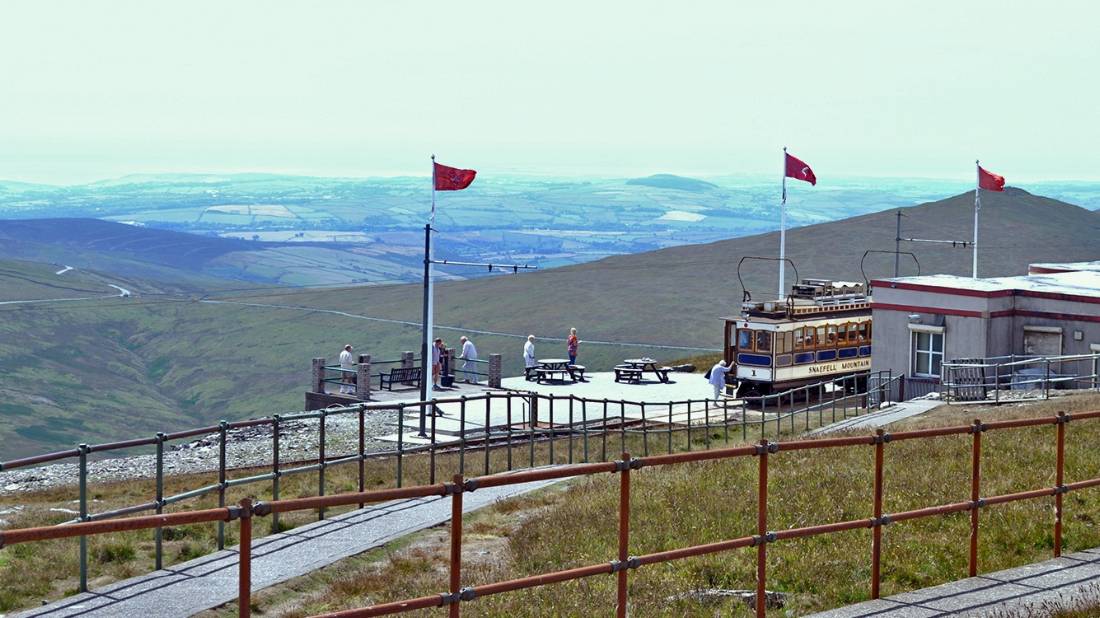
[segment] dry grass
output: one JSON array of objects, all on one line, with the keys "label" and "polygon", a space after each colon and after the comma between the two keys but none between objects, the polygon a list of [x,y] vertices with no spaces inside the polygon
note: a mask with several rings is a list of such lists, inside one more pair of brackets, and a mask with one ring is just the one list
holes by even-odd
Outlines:
[{"label": "dry grass", "polygon": [[[615,554],[618,478],[601,475],[501,503],[466,519],[464,546],[464,586],[610,560]],[[631,554],[640,554],[753,534],[755,518],[756,460],[746,459],[645,469],[634,474]],[[439,592],[446,588],[447,536],[436,528],[255,594],[254,606],[267,615],[298,616]],[[871,449],[784,452],[772,460],[768,524],[775,529],[867,517],[871,514]],[[777,544],[768,549],[768,588],[788,593],[786,611],[796,615],[868,598],[870,533],[862,530]],[[683,593],[702,588],[750,589],[755,584],[754,550],[738,550],[639,569],[631,574],[632,616],[746,614],[748,610],[727,600],[708,603],[680,598]],[[892,525],[884,531],[883,595],[950,581],[966,574],[967,515],[957,515]],[[969,436],[888,444],[886,454],[886,511],[892,512],[969,498]],[[982,511],[980,569],[986,572],[1047,558],[1053,550],[1049,499],[994,507]],[[75,540],[0,549],[0,577],[13,584],[0,590],[0,607],[24,607],[74,591],[77,571]],[[983,494],[988,496],[1053,484],[1053,431],[1047,427],[987,433],[983,445]],[[614,580],[608,576],[484,598],[463,607],[466,615],[603,615],[614,600]],[[122,533],[91,539],[93,585],[151,569],[152,533]],[[1028,406],[968,409],[948,406],[905,424],[906,428],[967,423],[976,416],[989,420],[1100,408],[1100,397],[1078,396]],[[1065,544],[1068,551],[1100,545],[1093,517],[1100,517],[1100,494],[1084,491],[1066,498]],[[1100,454],[1090,447],[1100,438],[1100,421],[1071,424],[1067,439],[1067,481],[1089,478],[1100,465]],[[166,536],[166,564],[214,550],[214,525],[179,527]],[[143,500],[151,491],[150,484],[128,483],[101,489],[96,510]],[[71,506],[72,491],[56,491],[34,497],[35,508],[13,524],[41,518],[48,505]],[[327,493],[355,489],[355,465],[328,470]],[[284,478],[282,497],[316,494],[316,475]],[[393,461],[368,463],[367,487],[393,485]],[[640,436],[609,436],[608,453],[641,452]],[[406,484],[427,480],[427,457],[405,458]],[[269,497],[268,485],[261,484],[230,491],[230,499]],[[459,468],[455,455],[440,455],[437,478],[447,478]],[[170,492],[214,479],[195,476],[171,479]],[[485,459],[477,453],[466,455],[467,474],[481,474]],[[506,468],[506,450],[491,451],[490,470]],[[311,521],[315,514],[301,513],[283,520],[288,527]],[[527,465],[528,446],[513,449],[514,465]],[[557,440],[554,460],[568,460],[567,441]],[[547,462],[549,444],[536,443],[536,461]],[[590,456],[599,458],[601,439],[590,440]],[[574,461],[583,459],[580,439],[573,442]],[[664,438],[651,437],[650,448],[664,450]],[[235,543],[235,525],[226,526],[227,543]],[[675,450],[686,448],[685,435],[677,435]],[[693,448],[701,448],[704,437],[695,431]],[[236,612],[228,606],[209,614],[224,615]],[[187,508],[214,504],[212,496]],[[714,430],[710,437],[721,444],[722,431]],[[266,532],[269,520],[264,519],[256,531]]]},{"label": "dry grass", "polygon": [[[606,561],[615,556],[618,478],[600,474],[554,490],[505,502],[468,519],[464,532],[493,548],[488,559],[476,543],[464,547],[464,586]],[[631,554],[640,554],[743,536],[754,533],[756,494],[756,461],[748,459],[644,469],[635,473],[632,496]],[[344,562],[255,595],[256,608],[273,615],[300,616],[429,594],[446,590],[446,533],[434,529],[405,546],[388,547]],[[871,516],[872,451],[869,447],[781,453],[772,460],[769,491],[769,525],[773,530]],[[787,593],[787,606],[774,615],[797,615],[869,599],[870,531],[860,530],[774,544],[768,551],[768,588]],[[709,603],[682,598],[683,593],[704,588],[752,589],[755,581],[755,550],[744,549],[643,568],[630,574],[631,616],[686,616],[749,615],[748,609],[728,599]],[[887,595],[965,577],[969,520],[965,513],[892,525],[884,530],[882,594]],[[885,510],[892,512],[969,498],[970,440],[968,436],[893,443],[886,446]],[[995,506],[982,511],[979,558],[980,572],[988,572],[1049,558],[1053,547],[1051,499]],[[983,496],[1053,485],[1054,435],[1051,427],[989,432],[983,438]],[[600,577],[483,598],[464,605],[464,616],[606,616],[614,602],[614,578]],[[988,421],[1100,408],[1100,397],[1085,395],[1025,406],[990,408],[943,407],[922,419],[905,422],[906,428],[958,424],[978,416]],[[1094,518],[1100,515],[1100,492],[1083,491],[1067,497],[1064,536],[1066,552],[1100,545]],[[1067,437],[1067,481],[1090,478],[1100,464],[1100,454],[1092,447],[1100,436],[1100,421],[1071,423]],[[209,612],[210,617],[233,614],[232,606]],[[1088,607],[1063,616],[1095,615]]]}]

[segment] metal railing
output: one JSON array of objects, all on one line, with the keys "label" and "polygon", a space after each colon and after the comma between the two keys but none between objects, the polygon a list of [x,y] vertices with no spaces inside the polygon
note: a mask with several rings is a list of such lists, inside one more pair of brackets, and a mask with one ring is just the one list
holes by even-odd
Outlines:
[{"label": "metal railing", "polygon": [[[252,518],[266,515],[430,496],[449,497],[452,504],[448,590],[411,599],[324,614],[328,618],[378,616],[446,606],[451,617],[459,616],[462,605],[481,597],[602,575],[616,576],[616,616],[627,616],[629,571],[665,562],[746,548],[756,550],[755,615],[765,616],[767,547],[777,542],[861,529],[871,530],[870,571],[870,597],[879,598],[882,560],[882,527],[896,523],[968,511],[970,519],[968,577],[977,575],[981,510],[1016,501],[1053,498],[1053,555],[1058,558],[1062,551],[1063,495],[1100,485],[1100,477],[1066,483],[1065,478],[1065,439],[1069,422],[1100,418],[1100,411],[1079,414],[984,423],[977,419],[970,425],[888,433],[880,429],[873,435],[779,442],[760,440],[760,444],[698,452],[673,453],[636,458],[624,452],[619,460],[597,463],[569,464],[553,468],[467,478],[457,473],[450,482],[381,490],[256,503],[244,498],[235,506],[187,512],[57,526],[0,531],[0,546],[129,530],[151,529],[171,525],[239,521],[241,539],[238,566],[238,610],[240,617],[250,616]],[[606,473],[619,474],[618,542],[616,555],[606,562],[463,588],[462,571],[463,495],[478,489]],[[738,458],[757,457],[757,513],[754,534],[642,555],[630,554],[631,472],[642,468]],[[869,446],[874,450],[874,479],[869,503],[870,517],[771,531],[768,522],[769,460],[784,452],[839,448],[861,448]],[[935,505],[894,513],[883,513],[886,444],[966,434],[971,436],[970,500]],[[981,493],[982,435],[987,432],[1049,425],[1056,427],[1054,485],[1020,492],[983,497]]]},{"label": "metal railing", "polygon": [[1051,389],[1067,388],[1100,390],[1100,353],[1050,356],[1007,356],[976,359],[961,359],[943,363],[944,380],[941,388],[947,398],[954,401],[991,401],[998,404],[1001,400],[1003,390],[1020,391],[1035,398],[1049,399]]},{"label": "metal railing", "polygon": [[[617,434],[620,452],[626,449],[628,437],[641,437],[642,452],[675,453],[674,437],[683,436],[688,452],[702,439],[702,449],[709,450],[718,441],[728,445],[732,433],[747,441],[751,435],[774,438],[864,413],[881,401],[894,401],[900,376],[871,376],[871,388],[860,392],[856,385],[867,384],[868,374],[857,374],[760,397],[737,400],[690,399],[656,403],[621,399],[598,399],[518,391],[501,391],[422,402],[375,402],[212,425],[142,438],[92,445],[0,462],[0,472],[76,459],[79,515],[65,524],[87,523],[150,511],[160,516],[168,506],[216,493],[219,508],[225,507],[229,488],[256,483],[270,483],[272,499],[279,500],[283,478],[304,473],[317,473],[317,496],[327,494],[326,471],[337,466],[357,465],[357,489],[363,491],[366,485],[366,461],[391,460],[394,467],[393,487],[405,485],[405,457],[426,456],[429,484],[445,473],[437,457],[442,454],[457,454],[457,473],[466,474],[480,458],[482,474],[491,474],[490,453],[505,450],[505,470],[532,468],[546,464],[607,461]],[[149,501],[97,513],[89,512],[89,456],[152,446],[155,454],[154,494]],[[208,471],[218,473],[216,482],[165,496],[165,450],[173,441],[216,435],[217,461]],[[227,451],[237,429],[270,428],[271,464],[229,466]],[[283,430],[316,421],[317,441],[316,457],[292,459],[284,456],[280,438]],[[367,451],[366,414],[396,412],[396,441],[392,449]],[[327,446],[330,420],[352,415],[356,422],[357,446],[350,451],[332,452]],[[423,408],[429,421],[428,444],[413,444],[417,429],[405,423],[407,413],[417,419]],[[451,405],[459,427],[448,434],[438,429],[439,417],[429,412]],[[79,591],[87,591],[88,567],[87,538],[80,537]],[[162,525],[154,533],[154,567],[164,568]],[[269,467],[268,471],[233,478],[233,470]],[[217,549],[225,547],[224,522],[218,521]],[[278,512],[272,516],[271,532],[280,531]],[[545,446],[545,461],[537,456],[536,444]],[[325,509],[318,509],[318,519],[325,518]],[[496,403],[503,405],[503,411],[493,409]]]}]

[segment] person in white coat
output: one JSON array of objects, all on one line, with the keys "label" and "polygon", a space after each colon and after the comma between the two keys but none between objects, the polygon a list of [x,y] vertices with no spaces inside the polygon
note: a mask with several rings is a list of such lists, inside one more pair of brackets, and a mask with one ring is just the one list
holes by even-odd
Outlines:
[{"label": "person in white coat", "polygon": [[726,383],[726,376],[731,368],[727,366],[726,360],[722,360],[711,368],[709,375],[709,383],[713,386],[714,392],[714,399],[717,400],[721,398],[721,395]]},{"label": "person in white coat", "polygon": [[537,366],[537,362],[535,356],[535,349],[534,347],[535,335],[529,335],[524,345],[523,354],[525,369],[525,373],[528,379],[530,379],[531,370]]},{"label": "person in white coat", "polygon": [[342,394],[354,394],[355,370],[354,358],[352,353],[353,347],[348,343],[343,349],[339,355],[339,365],[341,369],[341,376],[342,380],[339,392]]},{"label": "person in white coat", "polygon": [[461,349],[459,358],[463,360],[462,370],[465,383],[477,383],[477,375],[473,372],[474,368],[471,365],[476,361],[478,357],[476,348],[471,340],[464,336],[460,337]]}]

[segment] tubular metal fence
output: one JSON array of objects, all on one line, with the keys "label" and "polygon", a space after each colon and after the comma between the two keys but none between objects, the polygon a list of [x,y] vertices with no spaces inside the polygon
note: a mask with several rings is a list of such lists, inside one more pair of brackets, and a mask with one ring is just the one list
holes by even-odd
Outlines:
[{"label": "tubular metal fence", "polygon": [[[712,448],[716,443],[729,444],[732,433],[743,441],[792,434],[867,412],[881,402],[897,400],[901,377],[884,373],[879,375],[858,374],[759,397],[738,399],[692,399],[658,403],[548,395],[533,392],[505,391],[422,402],[362,403],[358,405],[231,422],[128,440],[92,445],[0,462],[0,472],[76,459],[79,512],[67,525],[95,522],[150,511],[163,518],[166,506],[216,493],[219,509],[226,508],[226,493],[230,488],[269,481],[273,501],[280,501],[281,479],[292,475],[316,472],[318,497],[326,496],[328,468],[357,464],[357,491],[365,492],[367,460],[391,460],[394,466],[394,488],[404,487],[406,457],[426,457],[429,485],[443,474],[437,455],[457,455],[457,473],[464,474],[481,460],[481,474],[491,474],[490,452],[505,450],[506,470],[594,461],[607,462],[617,434],[619,451],[626,450],[628,438],[640,438],[643,455],[662,451],[671,456],[679,447],[673,436],[682,436],[686,450]],[[151,446],[155,452],[154,495],[150,501],[96,513],[89,512],[89,456]],[[165,496],[165,449],[171,442],[215,434],[217,438],[217,482]],[[234,478],[226,455],[232,431],[260,427],[270,428],[271,464],[243,465],[239,469],[270,467],[270,471]],[[317,421],[317,457],[306,460],[288,460],[283,454],[281,435],[286,426],[304,421]],[[367,452],[367,413],[397,412],[397,430],[393,449]],[[353,452],[331,453],[327,447],[330,419],[346,416],[355,418],[357,445]],[[429,420],[428,443],[416,444],[416,431],[405,423],[423,411]],[[457,404],[457,427],[446,433],[438,426],[442,417],[431,412]],[[87,591],[88,569],[87,537],[80,535],[80,591]],[[173,525],[165,522],[154,529],[154,567],[163,568],[163,527]],[[217,548],[225,549],[224,521],[217,521]],[[271,532],[279,531],[279,510],[272,511]],[[536,444],[545,446],[546,460],[537,458]],[[318,507],[318,519],[325,518],[325,508]],[[496,401],[505,409],[493,411]]]},{"label": "tubular metal fence", "polygon": [[961,359],[943,363],[944,380],[941,388],[949,400],[960,401],[988,401],[999,403],[1004,396],[1003,391],[1016,391],[1020,394],[1036,398],[1049,399],[1051,390],[1067,388],[1100,390],[1100,353],[1050,356],[1023,356],[1017,355],[976,359]]},{"label": "tubular metal fence", "polygon": [[[458,473],[448,482],[408,487],[256,503],[244,498],[235,506],[169,514],[78,523],[70,525],[0,531],[0,546],[129,530],[153,529],[164,526],[210,522],[239,521],[240,539],[238,615],[250,616],[252,518],[282,513],[429,496],[449,497],[452,503],[448,590],[401,601],[324,614],[327,618],[345,618],[393,614],[434,607],[447,607],[450,616],[459,617],[462,605],[480,597],[602,575],[616,576],[616,616],[627,616],[629,571],[660,563],[745,548],[756,549],[756,616],[765,616],[767,546],[777,542],[860,529],[871,530],[870,573],[870,597],[879,597],[881,575],[882,529],[885,525],[960,512],[970,512],[968,576],[978,574],[980,511],[996,505],[1025,500],[1053,498],[1053,555],[1058,558],[1062,551],[1063,495],[1100,485],[1100,477],[1066,483],[1064,478],[1066,433],[1069,423],[1100,418],[1100,411],[1079,414],[985,423],[892,433],[879,430],[873,435],[779,442],[760,440],[759,444],[706,451],[672,453],[636,458],[625,452],[615,461],[561,465],[554,468],[467,478]],[[618,544],[615,557],[607,562],[463,588],[462,569],[463,495],[479,489],[538,481],[608,473],[619,475]],[[755,534],[637,556],[630,554],[631,472],[642,468],[711,460],[724,460],[756,456],[758,463],[757,513]],[[839,448],[860,448],[868,446],[874,450],[874,478],[869,504],[871,517],[772,531],[768,529],[769,460],[779,454],[792,451]],[[970,500],[884,514],[884,451],[891,442],[971,434]],[[982,436],[985,432],[1054,425],[1055,463],[1053,486],[1006,494],[982,497],[981,490]]]}]

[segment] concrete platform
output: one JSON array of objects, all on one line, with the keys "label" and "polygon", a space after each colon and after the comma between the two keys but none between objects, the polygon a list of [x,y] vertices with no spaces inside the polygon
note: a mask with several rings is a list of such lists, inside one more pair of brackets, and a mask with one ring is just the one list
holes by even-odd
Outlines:
[{"label": "concrete platform", "polygon": [[935,616],[1048,615],[1059,609],[1071,608],[1080,603],[1100,602],[1100,548],[1070,554],[1055,559],[957,581],[946,584],[813,614],[816,618],[857,618],[886,616],[904,618],[922,618]]},{"label": "concrete platform", "polygon": [[899,402],[878,411],[850,418],[827,425],[810,432],[808,435],[812,436],[845,431],[865,429],[871,430],[888,425],[888,424],[923,414],[945,404],[941,399],[917,399],[904,402]]},{"label": "concrete platform", "polygon": [[[540,384],[517,377],[503,379],[502,389],[558,397],[552,404],[546,397],[539,400],[537,418],[533,419],[530,400],[512,398],[511,409],[506,398],[466,402],[465,410],[460,402],[439,403],[436,408],[443,414],[435,418],[435,443],[446,444],[460,441],[464,427],[466,439],[481,439],[488,428],[490,435],[505,435],[510,425],[514,432],[528,431],[533,420],[538,429],[573,429],[579,431],[585,426],[617,425],[622,422],[636,423],[644,420],[651,423],[686,425],[718,424],[727,419],[740,419],[740,402],[727,400],[725,411],[703,398],[714,394],[708,383],[698,374],[672,373],[668,384],[654,380],[635,384],[615,383],[614,373],[591,373],[584,382]],[[411,446],[430,443],[430,437],[419,437],[419,409],[410,408],[404,418],[400,439]],[[475,392],[471,390],[445,393],[440,398],[493,392],[483,388]],[[398,442],[398,432],[378,438],[385,441]],[[586,398],[589,402],[569,401],[570,394]],[[427,418],[426,433],[431,436],[431,419]],[[410,403],[418,401],[414,398],[405,400]]]}]

